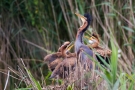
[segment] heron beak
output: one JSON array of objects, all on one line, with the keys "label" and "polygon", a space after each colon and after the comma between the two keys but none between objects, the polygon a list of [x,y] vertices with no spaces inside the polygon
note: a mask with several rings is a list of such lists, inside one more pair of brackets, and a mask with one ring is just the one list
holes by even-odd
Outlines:
[{"label": "heron beak", "polygon": [[83,24],[80,26],[82,27],[87,19],[87,18],[80,14],[76,13],[75,13],[81,20]]},{"label": "heron beak", "polygon": [[93,44],[94,43],[92,37],[91,35],[91,37],[85,36],[84,37],[89,40],[87,41],[91,44]]},{"label": "heron beak", "polygon": [[74,46],[74,43],[72,42],[67,46],[66,51],[66,52],[70,51],[73,46]]}]

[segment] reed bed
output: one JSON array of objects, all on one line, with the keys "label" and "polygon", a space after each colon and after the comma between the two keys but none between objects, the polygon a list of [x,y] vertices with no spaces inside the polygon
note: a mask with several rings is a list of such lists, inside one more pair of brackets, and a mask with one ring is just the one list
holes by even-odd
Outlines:
[{"label": "reed bed", "polygon": [[[73,1],[69,0],[43,0],[45,1],[37,0],[2,0],[0,4],[0,90],[14,90],[12,89],[21,90],[27,90],[32,88],[36,90],[51,89],[52,82],[49,78],[50,72],[47,68],[46,64],[44,64],[43,60],[44,56],[50,53],[56,52],[59,46],[65,41],[74,41],[77,30],[80,24],[80,22],[76,17],[74,13],[78,12],[83,15],[86,11],[91,14],[93,18],[91,25],[85,35],[89,35],[89,33],[94,32],[99,33],[101,45],[112,48],[113,53],[111,57],[111,64],[108,71],[107,69],[100,67],[101,71],[97,70],[94,70],[94,74],[95,73],[101,77],[97,80],[99,81],[94,81],[95,79],[88,85],[93,85],[92,88],[96,90],[101,90],[100,87],[103,90],[113,89],[114,90],[118,89],[123,90],[134,90],[135,88],[134,83],[135,85],[135,43],[135,1],[133,0],[77,0]],[[60,86],[64,81],[58,79],[57,82],[60,83],[58,87],[69,90],[75,90],[75,84],[71,83],[66,86]],[[118,50],[120,52],[120,56],[118,59]],[[96,64],[99,66],[98,61]],[[102,81],[105,83],[107,84],[103,84]],[[56,87],[57,85],[52,86]],[[86,73],[85,75],[90,73]]]}]

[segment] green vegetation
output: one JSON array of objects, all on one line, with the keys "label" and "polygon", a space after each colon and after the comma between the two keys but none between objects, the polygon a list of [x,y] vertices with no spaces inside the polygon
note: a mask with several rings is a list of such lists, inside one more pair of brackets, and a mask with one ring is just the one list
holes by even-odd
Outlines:
[{"label": "green vegetation", "polygon": [[[43,57],[49,53],[57,51],[58,47],[65,41],[74,41],[76,33],[80,23],[77,19],[74,13],[77,12],[83,14],[87,12],[91,13],[93,17],[93,21],[86,34],[88,35],[91,32],[95,32],[99,33],[102,45],[112,48],[111,64],[106,66],[108,69],[101,67],[102,74],[100,71],[96,70],[95,71],[96,74],[100,75],[100,79],[98,79],[98,83],[93,81],[92,86],[95,90],[97,89],[102,90],[100,89],[107,90],[118,90],[116,89],[125,90],[134,90],[135,88],[135,44],[135,1],[133,0],[77,0],[73,1],[69,0],[42,0],[44,1],[38,0],[1,0],[0,3],[0,90],[6,89],[9,90],[27,90],[31,88],[37,90],[48,89],[53,88],[49,85],[53,82],[49,78],[50,72],[47,67],[43,62]],[[71,90],[75,89],[75,85],[76,84],[72,83],[67,86],[62,87],[68,89],[66,90]],[[118,58],[118,50],[120,51],[121,57]],[[58,82],[63,83],[60,79]]]}]

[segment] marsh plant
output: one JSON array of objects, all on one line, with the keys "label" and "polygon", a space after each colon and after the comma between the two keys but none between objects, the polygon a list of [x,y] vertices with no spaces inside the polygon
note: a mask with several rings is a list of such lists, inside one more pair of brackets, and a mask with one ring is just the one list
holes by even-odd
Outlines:
[{"label": "marsh plant", "polygon": [[[88,12],[92,15],[93,20],[91,25],[88,29],[85,35],[89,35],[90,33],[95,32],[99,33],[101,45],[112,48],[112,53],[110,61],[110,65],[106,64],[106,67],[101,66],[96,60],[95,63],[101,69],[99,70],[94,69],[93,71],[98,77],[97,79],[89,80],[87,84],[93,89],[98,90],[106,90],[110,89],[117,90],[117,89],[124,90],[135,90],[135,62],[134,64],[135,56],[134,58],[135,52],[135,17],[135,0],[73,0],[75,1],[67,0],[15,0],[2,0],[0,3],[0,90],[12,90],[14,89],[19,90],[23,90],[36,89],[34,90],[53,89],[54,87],[70,90],[75,90],[77,87],[75,82],[70,82],[70,78],[68,84],[63,84],[65,80],[56,79],[57,85],[53,85],[52,81],[49,77],[51,73],[48,69],[46,64],[44,64],[43,59],[45,55],[56,52],[59,46],[65,41],[74,41],[76,34],[77,30],[81,23],[75,15],[74,13],[77,12],[81,14]],[[91,72],[85,72],[82,74],[83,78],[91,78]],[[88,89],[88,87],[81,87],[84,89]]]}]

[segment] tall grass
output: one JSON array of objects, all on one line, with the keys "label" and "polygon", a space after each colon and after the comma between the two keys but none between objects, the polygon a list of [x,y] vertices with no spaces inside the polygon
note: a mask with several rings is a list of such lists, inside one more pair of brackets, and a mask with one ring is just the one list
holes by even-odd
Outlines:
[{"label": "tall grass", "polygon": [[[25,87],[28,86],[24,83],[20,83],[19,87],[17,83],[21,82],[22,78],[18,76],[20,76],[20,68],[19,67],[23,68],[20,58],[22,58],[26,66],[29,71],[28,72],[22,71],[26,74],[30,75],[30,71],[32,76],[29,77],[34,77],[43,87],[44,83],[49,83],[51,80],[44,81],[44,78],[49,72],[46,65],[43,64],[43,58],[46,54],[51,52],[55,52],[60,45],[65,41],[74,41],[77,30],[80,24],[74,14],[76,12],[83,14],[87,12],[91,13],[93,17],[93,21],[90,28],[89,28],[87,33],[92,30],[92,32],[98,32],[100,35],[100,40],[102,44],[106,47],[111,47],[110,41],[111,35],[113,40],[112,41],[115,47],[119,50],[121,50],[121,56],[118,60],[118,63],[112,61],[113,66],[112,64],[111,68],[115,71],[112,71],[112,78],[113,85],[110,87],[114,86],[118,88],[123,90],[128,88],[130,90],[134,89],[134,81],[135,77],[134,74],[135,68],[134,64],[135,56],[134,58],[135,52],[135,20],[135,0],[112,0],[114,1],[106,0],[90,0],[92,1],[87,0],[83,1],[84,0],[77,0],[73,1],[69,0],[65,1],[61,0],[56,1],[52,0],[43,0],[45,1],[37,0],[22,0],[24,1],[16,0],[2,0],[0,4],[0,63],[0,90],[4,89],[6,84],[6,88],[11,90],[15,88]],[[112,60],[116,60],[117,53],[112,55]],[[108,72],[104,72],[103,76],[104,75],[108,75]],[[113,52],[117,51],[113,47]],[[10,70],[10,73],[7,71]],[[9,77],[9,80],[6,79]],[[118,67],[116,70],[116,66]],[[72,89],[72,84],[71,87]]]}]

